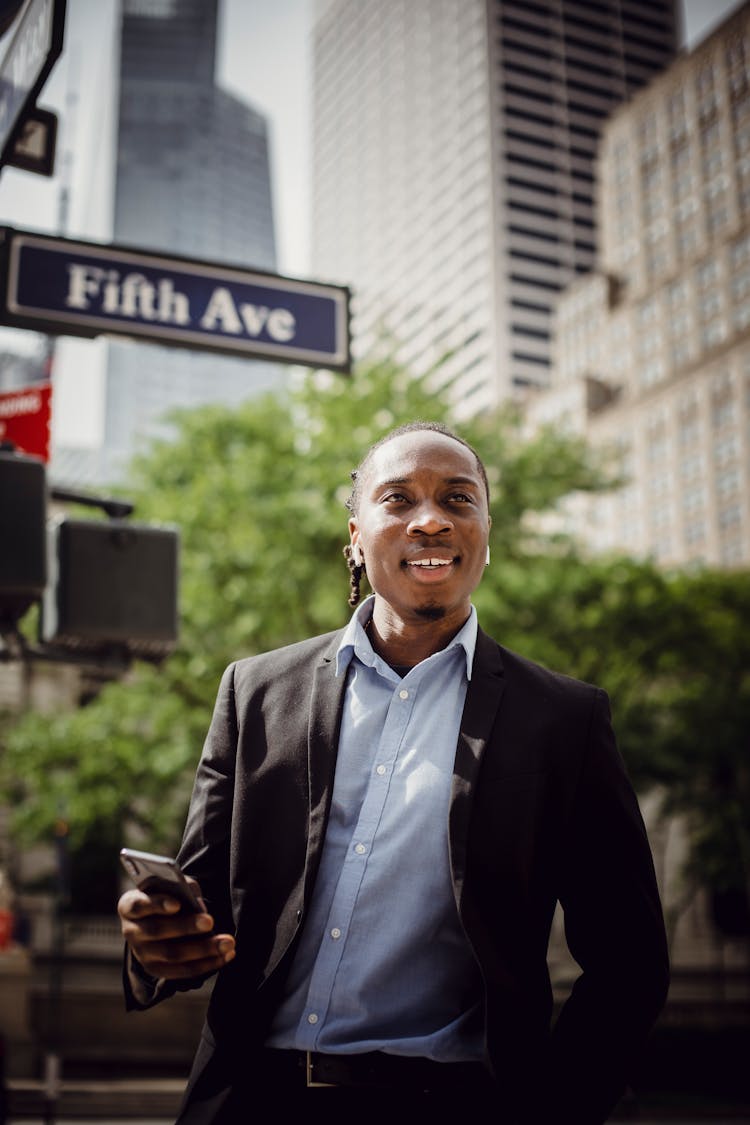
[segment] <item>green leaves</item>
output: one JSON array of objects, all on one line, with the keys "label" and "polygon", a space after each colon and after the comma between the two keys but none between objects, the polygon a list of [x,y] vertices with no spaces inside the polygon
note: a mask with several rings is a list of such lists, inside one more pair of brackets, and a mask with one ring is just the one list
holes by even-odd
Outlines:
[{"label": "green leaves", "polygon": [[[447,397],[427,379],[415,379],[389,360],[361,365],[350,379],[324,372],[305,374],[286,397],[261,396],[234,410],[215,407],[176,415],[176,439],[157,443],[134,464],[127,494],[136,503],[136,519],[179,525],[181,536],[181,638],[176,652],[162,667],[139,666],[82,710],[58,716],[27,715],[8,731],[0,758],[0,797],[13,806],[13,829],[21,840],[51,839],[57,817],[67,818],[73,849],[95,839],[144,845],[169,852],[177,846],[195,768],[221,673],[229,661],[340,626],[348,619],[348,574],[341,550],[348,539],[346,501],[353,471],[371,443],[400,423],[416,419],[452,422]],[[571,492],[599,490],[618,482],[605,460],[554,429],[529,437],[517,412],[510,407],[456,427],[479,451],[491,479],[492,563],[474,597],[483,625],[498,641],[552,667],[600,684],[610,691],[619,743],[636,783],[644,789],[658,784],[666,794],[665,812],[685,814],[691,836],[691,872],[723,889],[747,881],[750,847],[748,758],[750,722],[750,576],[745,573],[664,574],[648,563],[622,558],[585,559],[570,538],[550,531],[546,519]]]}]

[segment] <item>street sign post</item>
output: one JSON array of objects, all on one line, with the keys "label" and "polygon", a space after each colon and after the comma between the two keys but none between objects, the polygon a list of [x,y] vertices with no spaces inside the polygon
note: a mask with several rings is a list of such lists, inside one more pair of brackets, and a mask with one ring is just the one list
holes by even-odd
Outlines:
[{"label": "street sign post", "polygon": [[23,129],[25,114],[35,106],[36,99],[62,50],[65,14],[65,0],[28,0],[17,20],[15,31],[0,65],[0,170],[12,156],[16,141]]},{"label": "street sign post", "polygon": [[62,239],[5,227],[0,229],[0,324],[48,333],[88,337],[110,334],[162,344],[345,371],[350,371],[349,288],[122,247]]}]

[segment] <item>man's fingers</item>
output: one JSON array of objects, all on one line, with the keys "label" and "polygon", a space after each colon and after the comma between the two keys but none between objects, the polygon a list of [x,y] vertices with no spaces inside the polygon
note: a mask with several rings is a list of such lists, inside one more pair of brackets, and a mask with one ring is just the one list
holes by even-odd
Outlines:
[{"label": "man's fingers", "polygon": [[139,919],[153,914],[166,915],[172,915],[178,913],[180,909],[180,904],[177,899],[167,895],[150,895],[136,889],[126,891],[120,898],[118,902],[118,912],[122,919]]},{"label": "man's fingers", "polygon": [[180,963],[190,963],[216,956],[222,964],[234,951],[234,940],[223,934],[221,938],[184,938],[178,941],[170,940],[149,942],[148,953],[149,960],[175,964]]},{"label": "man's fingers", "polygon": [[[155,977],[174,980],[195,977],[217,971],[235,957],[235,939],[229,934],[211,935],[215,920],[207,913],[194,913],[181,909],[180,903],[169,895],[157,894],[151,895],[137,889],[124,892],[118,903],[122,932],[133,954],[147,972]],[[191,883],[199,893],[200,889],[196,881],[191,879]]]},{"label": "man's fingers", "polygon": [[190,876],[186,876],[187,881],[191,886],[204,910],[206,909],[204,900],[203,900],[200,886],[197,880]]},{"label": "man's fingers", "polygon": [[174,915],[149,914],[142,917],[127,917],[122,919],[121,926],[123,936],[129,941],[134,941],[139,944],[165,940],[183,939],[198,934],[206,935],[213,929],[214,923],[213,918],[207,914],[195,914],[183,912]]},{"label": "man's fingers", "polygon": [[235,940],[229,935],[220,935],[209,939],[195,940],[184,939],[176,942],[153,942],[143,947],[143,953],[138,958],[148,972],[154,976],[169,979],[184,979],[216,971],[235,958]]},{"label": "man's fingers", "polygon": [[136,934],[146,940],[168,937],[188,937],[192,934],[209,934],[214,927],[214,919],[206,913],[197,914],[185,910],[171,915],[162,915],[162,913],[148,913],[140,918],[131,916],[121,919],[121,929],[126,938],[129,934]]}]

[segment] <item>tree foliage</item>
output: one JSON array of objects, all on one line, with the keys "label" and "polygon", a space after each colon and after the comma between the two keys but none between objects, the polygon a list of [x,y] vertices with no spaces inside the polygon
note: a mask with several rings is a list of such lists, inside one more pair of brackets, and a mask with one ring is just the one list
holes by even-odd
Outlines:
[{"label": "tree foliage", "polygon": [[[371,363],[347,379],[323,373],[308,374],[288,396],[256,398],[239,409],[208,408],[177,415],[175,440],[157,443],[134,464],[128,490],[140,519],[178,525],[181,536],[181,638],[176,652],[159,668],[138,664],[123,682],[110,684],[86,708],[52,717],[29,713],[9,732],[0,762],[0,794],[14,806],[13,827],[22,840],[49,838],[60,815],[68,821],[74,849],[96,839],[113,853],[123,840],[171,851],[178,841],[197,759],[221,672],[229,661],[337,627],[348,619],[348,577],[343,557],[350,475],[369,445],[393,427],[414,418],[451,421],[445,395],[389,363]],[[549,430],[529,439],[511,408],[457,427],[482,455],[491,483],[492,561],[475,598],[484,628],[505,644],[552,667],[603,685],[611,694],[619,742],[637,785],[664,787],[667,812],[685,812],[692,833],[691,872],[712,887],[747,887],[750,844],[747,733],[750,728],[749,633],[750,577],[746,574],[664,574],[649,564],[628,559],[584,559],[566,538],[543,531],[532,515],[551,511],[571,491],[605,488],[616,478],[580,442]]]}]

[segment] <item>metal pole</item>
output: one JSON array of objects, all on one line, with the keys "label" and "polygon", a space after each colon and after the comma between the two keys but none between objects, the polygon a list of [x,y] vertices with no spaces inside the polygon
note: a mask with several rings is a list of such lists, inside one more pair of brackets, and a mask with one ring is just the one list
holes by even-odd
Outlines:
[{"label": "metal pole", "polygon": [[60,1094],[62,1066],[61,1052],[62,1030],[62,1000],[65,934],[64,925],[64,909],[67,904],[69,895],[69,885],[68,824],[60,818],[55,827],[55,840],[57,861],[54,915],[53,920],[53,944],[50,965],[49,996],[49,1021],[47,1031],[47,1049],[45,1055],[43,1092],[45,1109],[45,1125],[55,1125]]}]

